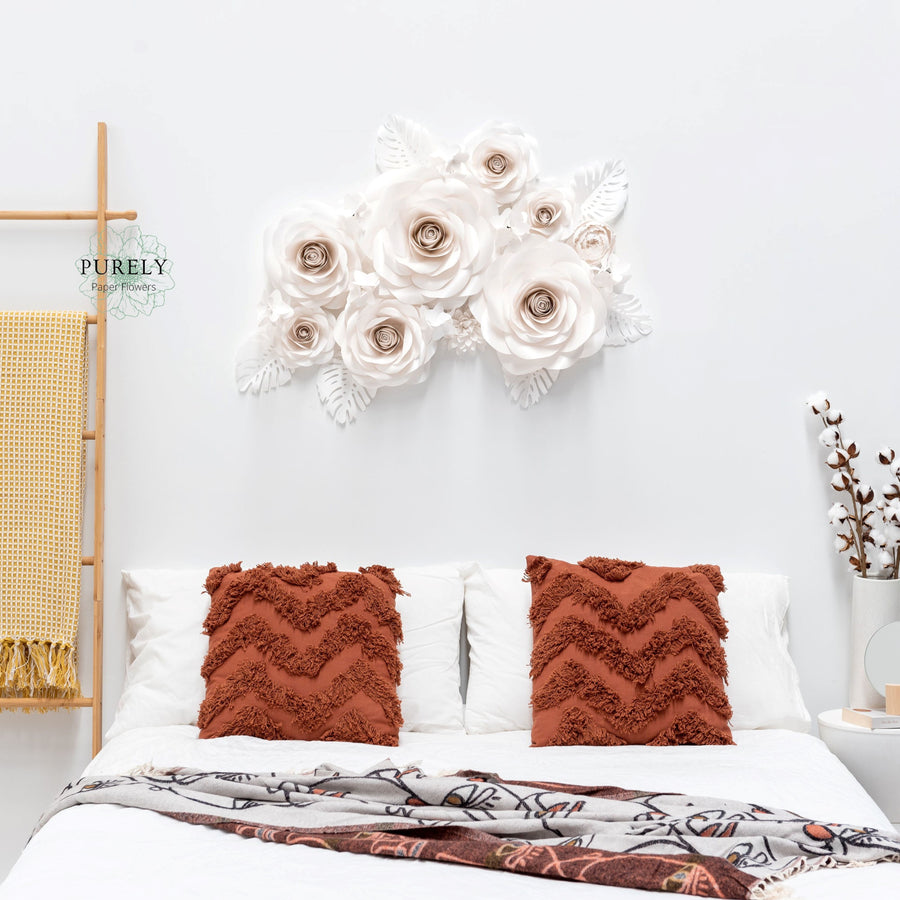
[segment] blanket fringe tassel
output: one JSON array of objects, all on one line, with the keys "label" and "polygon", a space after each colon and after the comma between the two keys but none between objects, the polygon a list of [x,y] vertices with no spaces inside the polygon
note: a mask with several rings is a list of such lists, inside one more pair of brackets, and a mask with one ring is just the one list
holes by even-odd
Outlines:
[{"label": "blanket fringe tassel", "polygon": [[[81,696],[77,667],[77,654],[74,646],[70,643],[46,641],[29,641],[6,639],[0,641],[0,697],[68,699]],[[47,712],[47,708],[36,707],[38,712]],[[26,707],[25,712],[35,711]]]}]

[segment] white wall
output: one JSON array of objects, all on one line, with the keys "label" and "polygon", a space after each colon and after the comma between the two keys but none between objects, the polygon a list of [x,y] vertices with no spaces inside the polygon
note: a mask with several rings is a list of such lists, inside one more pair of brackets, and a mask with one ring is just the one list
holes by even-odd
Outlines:
[{"label": "white wall", "polygon": [[[814,713],[844,702],[850,576],[831,551],[825,467],[803,399],[816,388],[829,387],[867,451],[900,435],[896,381],[900,160],[898,6],[843,0],[725,4],[713,2],[292,2],[156,3],[4,4],[0,33],[0,207],[89,207],[92,203],[95,122],[110,123],[112,207],[137,207],[142,228],[167,244],[178,288],[151,318],[112,323],[110,330],[107,543],[107,725],[121,686],[124,649],[120,568],[205,565],[245,558],[404,563],[471,557],[513,566],[529,551],[577,558],[588,553],[786,573],[792,578],[791,634],[807,701]],[[321,412],[309,381],[259,399],[238,396],[230,372],[233,347],[254,321],[263,225],[303,197],[334,201],[371,175],[374,129],[390,111],[409,115],[454,138],[492,117],[518,122],[539,139],[545,172],[563,174],[592,159],[622,156],[632,173],[631,200],[619,230],[621,252],[633,262],[634,285],[656,318],[651,339],[577,366],[539,407],[524,414],[507,401],[495,362],[440,360],[426,385],[382,394],[357,426],[340,431]],[[42,807],[88,761],[89,713],[0,717],[0,878],[12,863]],[[0,302],[8,307],[80,305],[74,261],[87,248],[88,225],[0,226]]]}]

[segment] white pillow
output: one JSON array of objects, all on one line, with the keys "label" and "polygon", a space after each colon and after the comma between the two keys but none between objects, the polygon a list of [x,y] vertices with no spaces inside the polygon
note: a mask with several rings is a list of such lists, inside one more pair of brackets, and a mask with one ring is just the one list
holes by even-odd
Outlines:
[{"label": "white pillow", "polygon": [[[733,708],[732,729],[784,728],[807,732],[811,721],[801,695],[797,670],[789,654],[785,619],[789,602],[787,578],[775,575],[722,573],[728,590],[720,596],[720,605],[730,631],[724,646],[729,669],[728,694]],[[476,563],[462,569],[465,580],[465,618],[471,656],[465,717],[466,731],[480,734],[531,728],[529,661],[532,647],[532,631],[527,617],[531,601],[531,585],[522,581],[522,569],[483,569]]]},{"label": "white pillow", "polygon": [[531,585],[522,581],[523,569],[483,569],[477,562],[460,569],[465,581],[465,617],[469,651],[469,669],[465,713],[465,726],[468,733],[481,734],[518,730],[530,730],[532,725],[530,663],[532,644],[532,629],[528,617],[531,600]]},{"label": "white pillow", "polygon": [[[126,679],[114,722],[106,734],[107,740],[135,727],[196,724],[198,709],[205,696],[205,682],[199,673],[208,648],[208,637],[201,632],[211,599],[203,590],[208,570],[124,570],[129,641]],[[398,692],[404,716],[403,731],[450,732],[463,730],[463,706],[460,690],[459,646],[463,601],[463,582],[456,565],[398,568],[394,571],[409,596],[397,596],[396,604],[403,623],[404,640],[398,647],[403,669]]]},{"label": "white pillow", "polygon": [[789,605],[788,578],[778,575],[723,573],[727,590],[719,598],[720,608],[729,628],[729,634],[724,644],[729,673],[727,691],[733,710],[731,725],[733,729],[783,728],[805,732],[809,730],[811,718],[801,695],[798,672],[790,654],[786,618]]}]

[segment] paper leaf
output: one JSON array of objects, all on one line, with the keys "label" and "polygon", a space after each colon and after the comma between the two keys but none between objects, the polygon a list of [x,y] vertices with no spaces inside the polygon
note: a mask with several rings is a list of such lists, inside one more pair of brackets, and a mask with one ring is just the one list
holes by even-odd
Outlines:
[{"label": "paper leaf", "polygon": [[390,169],[426,166],[431,164],[433,155],[437,150],[437,141],[425,127],[397,115],[390,115],[379,128],[376,138],[376,167],[380,173]]},{"label": "paper leaf", "polygon": [[242,392],[250,392],[256,394],[269,391],[290,381],[292,373],[274,353],[272,335],[268,329],[259,329],[247,337],[238,348],[235,359],[235,376],[238,388]]},{"label": "paper leaf", "polygon": [[559,375],[559,371],[553,371],[542,368],[523,376],[514,376],[504,373],[504,377],[511,398],[521,409],[526,409],[534,405],[549,392]]},{"label": "paper leaf", "polygon": [[600,224],[608,224],[619,216],[626,204],[628,183],[627,172],[624,164],[620,159],[601,164],[597,164],[578,171],[575,175],[573,184],[576,201],[580,206],[581,218]]},{"label": "paper leaf", "polygon": [[317,388],[319,397],[327,412],[337,424],[345,425],[354,421],[370,404],[376,392],[365,388],[356,382],[342,363],[338,362],[321,367],[317,379]]},{"label": "paper leaf", "polygon": [[639,340],[652,332],[652,321],[650,316],[645,312],[641,303],[635,296],[627,294],[614,294],[608,308],[606,328],[607,332],[603,346],[622,346],[627,343]]}]

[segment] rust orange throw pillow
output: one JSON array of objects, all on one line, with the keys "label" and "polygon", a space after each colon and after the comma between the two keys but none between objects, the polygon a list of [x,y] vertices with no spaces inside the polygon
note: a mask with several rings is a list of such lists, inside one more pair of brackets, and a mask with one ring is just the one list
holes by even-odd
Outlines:
[{"label": "rust orange throw pillow", "polygon": [[335,740],[397,746],[402,716],[397,691],[401,667],[396,645],[402,638],[401,619],[395,607],[395,596],[403,591],[389,568],[374,565],[357,573],[339,572],[334,564],[307,563],[297,568],[264,564],[243,572],[239,563],[210,570],[206,585],[212,604],[203,628],[211,640],[202,671],[208,688],[199,712],[200,738],[240,734],[270,739]]},{"label": "rust orange throw pillow", "polygon": [[538,556],[527,557],[526,578],[532,583],[531,621],[534,639],[531,667],[534,745],[733,744],[728,724],[732,711],[723,685],[728,671],[721,641],[728,633],[717,599],[724,586],[719,567],[704,564],[681,568],[650,567],[637,562],[591,557],[576,565]]}]

